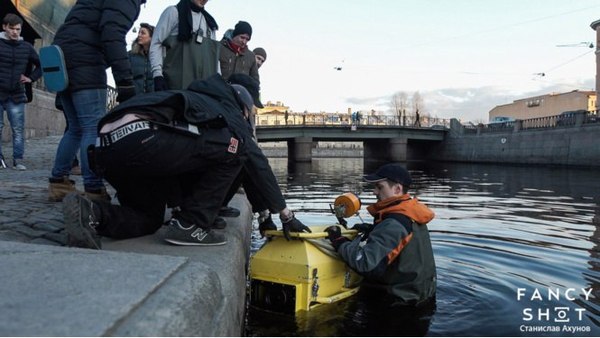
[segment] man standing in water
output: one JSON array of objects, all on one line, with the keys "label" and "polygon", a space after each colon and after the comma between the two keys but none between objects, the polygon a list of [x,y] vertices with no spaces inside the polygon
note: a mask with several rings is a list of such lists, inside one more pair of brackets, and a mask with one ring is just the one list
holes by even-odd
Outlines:
[{"label": "man standing in water", "polygon": [[[362,235],[351,241],[341,235],[341,229],[337,226],[332,226],[325,229],[333,246],[347,265],[364,277],[355,305],[367,312],[370,319],[368,335],[378,335],[377,332],[396,335],[417,335],[426,333],[432,311],[435,306],[436,280],[436,268],[428,229],[426,224],[434,218],[434,212],[407,193],[412,181],[410,175],[406,169],[396,164],[386,164],[372,174],[364,176],[364,180],[375,185],[374,192],[378,202],[366,208],[374,218],[374,224],[359,224],[358,228]],[[376,318],[376,323],[371,321]]]}]

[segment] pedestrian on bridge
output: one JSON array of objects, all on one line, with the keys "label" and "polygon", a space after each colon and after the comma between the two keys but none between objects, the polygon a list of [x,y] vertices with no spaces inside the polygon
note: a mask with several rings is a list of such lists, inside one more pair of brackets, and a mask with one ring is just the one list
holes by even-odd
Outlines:
[{"label": "pedestrian on bridge", "polygon": [[415,113],[415,119],[414,126],[417,127],[421,127],[420,118],[419,110],[417,109]]}]

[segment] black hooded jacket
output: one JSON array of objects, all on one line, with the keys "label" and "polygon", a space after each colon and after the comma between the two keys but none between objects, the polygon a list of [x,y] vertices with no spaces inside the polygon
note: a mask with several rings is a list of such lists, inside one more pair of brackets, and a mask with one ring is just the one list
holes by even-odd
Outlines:
[{"label": "black hooded jacket", "polygon": [[218,73],[204,80],[197,80],[191,83],[187,90],[175,90],[155,92],[137,95],[116,107],[99,122],[98,131],[105,124],[116,120],[128,113],[140,112],[151,115],[156,121],[170,125],[174,121],[182,121],[200,126],[228,127],[244,146],[240,148],[245,159],[244,166],[251,180],[256,184],[272,212],[279,212],[285,208],[286,204],[275,177],[266,157],[253,139],[252,129],[248,121],[244,118],[241,106],[232,87],[224,81]]},{"label": "black hooded jacket", "polygon": [[[204,80],[197,80],[191,83],[187,90],[172,90],[155,92],[137,95],[116,107],[99,122],[99,130],[104,124],[118,119],[124,115],[135,111],[139,112],[143,111],[146,115],[150,114],[158,122],[170,124],[174,121],[182,121],[199,126],[228,126],[232,133],[238,137],[242,143],[252,142],[252,130],[247,120],[245,120],[233,88],[216,74]],[[147,109],[147,107],[169,107],[173,109]]]}]

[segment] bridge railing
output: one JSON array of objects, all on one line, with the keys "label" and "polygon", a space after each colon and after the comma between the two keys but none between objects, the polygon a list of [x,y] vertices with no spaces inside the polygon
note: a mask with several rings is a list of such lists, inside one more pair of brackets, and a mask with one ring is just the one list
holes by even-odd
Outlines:
[{"label": "bridge railing", "polygon": [[[578,118],[577,113],[567,114],[562,113],[558,115],[543,117],[521,120],[521,124],[520,129],[537,129],[561,127],[576,126]],[[595,124],[600,123],[600,118],[597,111],[593,110],[594,111],[588,111],[582,112],[584,116],[580,116],[581,119],[580,124]]]},{"label": "bridge railing", "polygon": [[[285,115],[256,115],[256,125],[260,127],[277,127],[285,125],[294,126],[379,126],[397,126],[421,128],[450,128],[450,119],[422,116],[417,122],[414,116],[380,115],[370,115],[364,116],[357,121],[352,121],[349,114],[329,114],[325,113],[321,115],[292,113],[286,117]],[[468,134],[502,132],[514,130],[517,124],[519,130],[539,129],[572,126],[576,126],[576,114],[557,115],[491,124],[477,124],[469,123],[463,126],[463,133]],[[580,124],[600,124],[600,116],[598,110],[586,111]],[[116,100],[118,93],[115,87],[108,86],[107,93],[107,109],[110,110],[118,104]]]},{"label": "bridge railing", "polygon": [[330,126],[391,126],[400,126],[420,128],[429,128],[434,127],[445,128],[449,128],[450,124],[450,119],[435,118],[426,116],[421,117],[417,122],[414,116],[400,117],[392,115],[374,115],[364,116],[358,120],[352,121],[348,115],[337,115],[333,114],[313,115],[296,114],[287,116],[281,115],[265,115],[256,115],[256,125],[260,127],[302,126],[319,126],[323,127]]},{"label": "bridge railing", "polygon": [[593,124],[600,124],[600,117],[597,111],[588,111],[580,113],[565,114],[512,121],[502,123],[482,124],[475,125],[471,123],[463,125],[463,133],[468,134],[502,132],[510,132],[516,130],[549,129],[549,128],[566,127],[570,127],[578,125]]}]

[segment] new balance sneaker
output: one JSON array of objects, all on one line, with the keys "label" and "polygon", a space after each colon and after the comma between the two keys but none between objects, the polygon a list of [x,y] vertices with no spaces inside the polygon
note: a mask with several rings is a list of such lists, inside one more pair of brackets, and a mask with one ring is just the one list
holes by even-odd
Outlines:
[{"label": "new balance sneaker", "polygon": [[240,210],[237,209],[232,207],[226,206],[224,206],[220,208],[218,215],[222,217],[236,217],[240,216]]},{"label": "new balance sneaker", "polygon": [[199,246],[212,246],[223,245],[227,242],[223,235],[209,229],[204,229],[197,226],[195,224],[187,225],[178,219],[172,218],[169,223],[165,237],[165,241],[176,245]]},{"label": "new balance sneaker", "polygon": [[7,167],[6,163],[2,155],[0,155],[0,169],[6,169]]},{"label": "new balance sneaker", "polygon": [[22,160],[13,160],[13,168],[14,170],[25,171],[27,169],[25,165],[22,162]]},{"label": "new balance sneaker", "polygon": [[96,228],[99,224],[99,215],[94,209],[94,202],[84,195],[77,193],[70,193],[63,199],[63,210],[65,225],[65,229],[67,233],[67,245],[77,247],[95,249],[101,249],[101,243],[100,236],[96,233]]}]

